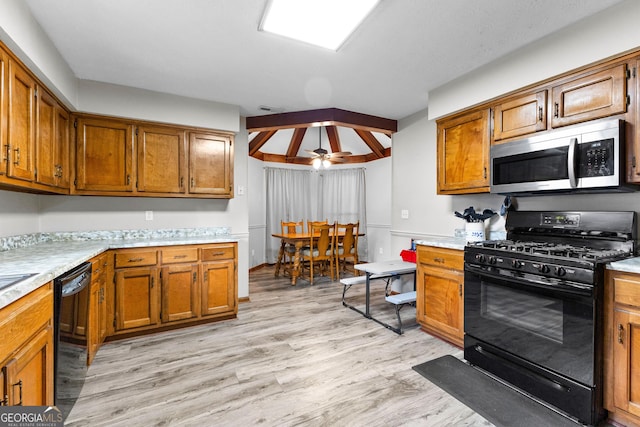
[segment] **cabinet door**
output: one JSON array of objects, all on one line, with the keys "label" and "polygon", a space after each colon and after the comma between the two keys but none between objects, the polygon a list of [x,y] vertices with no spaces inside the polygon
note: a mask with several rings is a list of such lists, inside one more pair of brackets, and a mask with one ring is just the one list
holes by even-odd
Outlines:
[{"label": "cabinet door", "polygon": [[111,120],[87,118],[79,118],[77,122],[76,147],[76,189],[103,192],[132,192],[134,184],[132,174],[133,134],[133,126],[126,122]]},{"label": "cabinet door", "polygon": [[551,127],[554,128],[618,114],[625,113],[627,105],[626,74],[626,64],[620,64],[553,87],[552,92],[552,108]]},{"label": "cabinet door", "polygon": [[49,327],[41,331],[24,346],[6,366],[6,376],[7,392],[9,405],[38,406],[47,406],[53,404],[54,399],[53,392],[53,329]]},{"label": "cabinet door", "polygon": [[57,103],[55,113],[55,138],[55,161],[54,166],[56,173],[56,183],[57,187],[69,190],[70,184],[69,150],[70,142],[70,114]]},{"label": "cabinet door", "polygon": [[214,134],[191,133],[189,143],[189,193],[217,195],[223,197],[233,197],[233,150],[231,137]]},{"label": "cabinet door", "polygon": [[116,330],[124,330],[134,328],[154,325],[159,322],[159,307],[157,283],[158,270],[153,266],[152,268],[135,268],[118,270],[116,273]]},{"label": "cabinet door", "polygon": [[170,266],[163,267],[161,271],[162,291],[162,301],[161,314],[162,322],[169,322],[197,317],[198,313],[197,301],[198,301],[197,289],[198,277],[198,269],[197,264],[179,264]]},{"label": "cabinet door", "polygon": [[546,129],[547,124],[546,117],[547,91],[545,90],[536,93],[524,95],[499,104],[494,107],[494,129],[493,133],[495,141],[533,133]]},{"label": "cabinet door", "polygon": [[185,191],[184,183],[186,166],[185,161],[185,149],[184,130],[176,128],[152,127],[143,126],[138,128],[137,134],[138,164],[138,183],[137,190],[143,192],[181,193]]},{"label": "cabinet door", "polygon": [[74,335],[81,337],[86,337],[87,323],[88,322],[89,306],[90,289],[91,288],[87,287],[75,295],[75,308],[74,331]]},{"label": "cabinet door", "polygon": [[615,380],[614,387],[614,403],[616,407],[640,417],[640,312],[634,312],[615,309],[614,316],[615,338],[613,356],[614,376]]},{"label": "cabinet door", "polygon": [[236,296],[235,264],[234,260],[223,260],[207,262],[201,264],[202,273],[201,296],[201,316],[228,313],[237,313]]},{"label": "cabinet door", "polygon": [[58,171],[56,167],[57,163],[57,136],[56,132],[57,110],[57,101],[45,91],[41,89],[37,101],[37,119],[36,154],[35,158],[36,166],[36,182],[46,185],[56,186]]},{"label": "cabinet door", "polygon": [[489,192],[489,115],[488,110],[481,110],[439,122],[437,134],[438,180],[438,194],[457,194],[485,192]]},{"label": "cabinet door", "polygon": [[34,181],[34,158],[35,136],[35,105],[36,83],[26,70],[14,61],[9,59],[9,86],[7,139],[8,143],[8,167],[7,176],[27,181]]},{"label": "cabinet door", "polygon": [[419,263],[418,268],[417,297],[417,320],[425,330],[447,339],[455,344],[462,346],[464,333],[463,322],[463,290],[464,274],[459,271],[436,268]]}]

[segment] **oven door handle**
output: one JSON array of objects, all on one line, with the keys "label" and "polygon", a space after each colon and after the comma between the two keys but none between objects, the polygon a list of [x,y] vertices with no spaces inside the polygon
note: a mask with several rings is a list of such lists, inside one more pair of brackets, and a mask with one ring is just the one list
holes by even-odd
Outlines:
[{"label": "oven door handle", "polygon": [[485,270],[479,271],[472,269],[475,268],[479,269],[483,268],[472,264],[465,264],[465,271],[477,275],[499,280],[504,283],[511,284],[515,282],[516,284],[520,285],[519,288],[529,288],[533,287],[546,290],[556,294],[575,295],[585,297],[593,297],[593,286],[580,284],[571,282],[567,282],[562,284],[557,284],[539,281],[526,280],[518,277],[510,276],[506,276],[498,274],[493,274]]},{"label": "oven door handle", "polygon": [[571,188],[577,188],[576,163],[576,150],[578,139],[574,137],[570,139],[570,143],[569,144],[567,161],[568,173]]}]

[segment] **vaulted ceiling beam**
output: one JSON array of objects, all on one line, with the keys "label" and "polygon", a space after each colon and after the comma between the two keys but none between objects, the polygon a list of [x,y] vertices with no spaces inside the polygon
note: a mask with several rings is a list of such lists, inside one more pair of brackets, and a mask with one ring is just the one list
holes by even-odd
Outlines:
[{"label": "vaulted ceiling beam", "polygon": [[263,131],[261,132],[253,138],[249,145],[249,155],[252,156],[257,152],[258,152],[261,147],[278,131],[276,130],[271,130],[267,131]]},{"label": "vaulted ceiling beam", "polygon": [[358,129],[353,129],[358,135],[372,151],[377,158],[381,158],[385,157],[385,149],[379,141],[373,136],[371,132],[365,131]]},{"label": "vaulted ceiling beam", "polygon": [[297,156],[299,150],[304,136],[306,132],[306,128],[295,128],[291,139],[289,145],[286,155],[287,158],[289,158]]},{"label": "vaulted ceiling beam", "polygon": [[337,127],[335,126],[328,126],[325,128],[327,133],[332,153],[340,152],[342,151],[341,146],[340,139],[338,133]]},{"label": "vaulted ceiling beam", "polygon": [[255,116],[246,118],[246,128],[250,131],[261,131],[318,126],[338,126],[377,132],[383,133],[388,135],[397,132],[397,121],[380,117],[333,108],[323,109]]}]

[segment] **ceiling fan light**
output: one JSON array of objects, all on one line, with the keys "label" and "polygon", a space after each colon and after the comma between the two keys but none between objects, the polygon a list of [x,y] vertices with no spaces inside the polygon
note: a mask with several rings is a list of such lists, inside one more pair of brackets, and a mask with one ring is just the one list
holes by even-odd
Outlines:
[{"label": "ceiling fan light", "polygon": [[315,158],[314,160],[313,158],[312,164],[315,169],[319,169],[320,168],[322,164],[322,160],[319,158]]},{"label": "ceiling fan light", "polygon": [[330,167],[332,163],[327,159],[323,159],[325,160],[322,160],[322,164],[324,168],[328,168]]}]

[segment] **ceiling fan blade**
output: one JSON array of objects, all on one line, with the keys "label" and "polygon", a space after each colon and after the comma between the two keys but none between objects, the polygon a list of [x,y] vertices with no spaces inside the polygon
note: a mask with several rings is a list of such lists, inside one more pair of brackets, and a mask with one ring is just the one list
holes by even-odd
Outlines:
[{"label": "ceiling fan blade", "polygon": [[339,163],[345,162],[345,159],[341,157],[336,157],[334,158],[333,158],[328,159],[332,162],[341,162]]},{"label": "ceiling fan blade", "polygon": [[328,154],[332,157],[339,157],[352,155],[352,153],[347,151],[342,151],[344,152],[335,152]]},{"label": "ceiling fan blade", "polygon": [[319,157],[320,155],[321,154],[314,152],[316,151],[308,150],[303,150],[306,152],[310,154],[314,157]]}]

